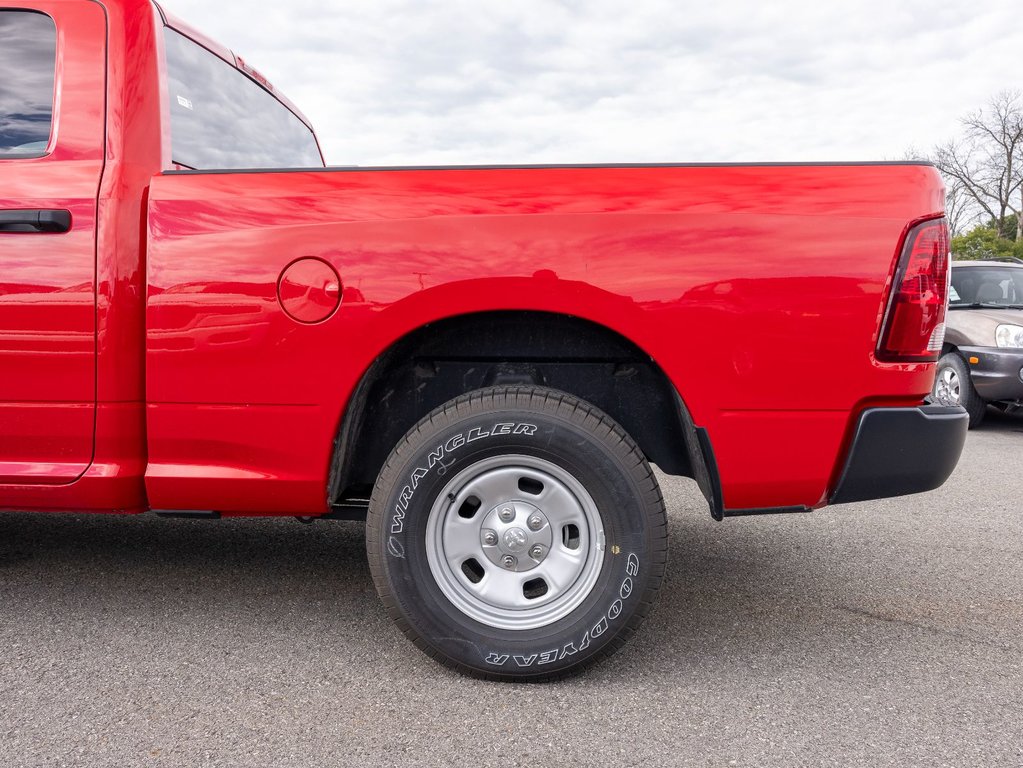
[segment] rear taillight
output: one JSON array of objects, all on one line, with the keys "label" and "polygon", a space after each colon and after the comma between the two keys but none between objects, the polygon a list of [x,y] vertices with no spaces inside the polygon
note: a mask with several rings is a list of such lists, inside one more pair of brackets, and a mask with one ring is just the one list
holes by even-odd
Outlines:
[{"label": "rear taillight", "polygon": [[946,220],[942,218],[924,222],[915,226],[907,233],[895,276],[877,351],[878,360],[904,362],[934,361],[938,359],[944,340],[949,281],[949,234]]}]

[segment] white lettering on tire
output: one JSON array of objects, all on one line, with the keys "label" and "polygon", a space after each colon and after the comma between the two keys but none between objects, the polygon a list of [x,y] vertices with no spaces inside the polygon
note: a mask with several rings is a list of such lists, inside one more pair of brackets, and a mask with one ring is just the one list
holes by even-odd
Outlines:
[{"label": "white lettering on tire", "polygon": [[625,577],[619,588],[620,599],[615,599],[593,627],[585,632],[579,642],[571,641],[559,647],[526,656],[488,652],[483,663],[499,667],[506,665],[510,659],[519,667],[548,664],[587,649],[591,644],[592,640],[604,634],[609,628],[611,623],[620,617],[624,609],[623,601],[629,598],[634,590],[633,577],[639,574],[639,558],[633,553],[629,553],[627,560],[626,571],[629,575]]},{"label": "white lettering on tire", "polygon": [[404,548],[401,542],[397,540],[395,536],[391,535],[388,540],[388,551],[391,556],[396,558],[403,559],[405,556]]},{"label": "white lettering on tire", "polygon": [[[417,466],[410,473],[408,482],[401,490],[396,501],[390,527],[391,536],[403,533],[405,515],[419,485],[433,468],[440,464],[439,475],[444,475],[451,463],[443,460],[466,444],[493,436],[520,435],[533,436],[537,430],[537,425],[525,423],[503,422],[494,424],[491,428],[475,427],[464,433],[460,433],[452,436],[427,454],[424,466]],[[399,556],[391,546],[389,541],[389,553],[396,557],[404,557],[403,548]]]}]

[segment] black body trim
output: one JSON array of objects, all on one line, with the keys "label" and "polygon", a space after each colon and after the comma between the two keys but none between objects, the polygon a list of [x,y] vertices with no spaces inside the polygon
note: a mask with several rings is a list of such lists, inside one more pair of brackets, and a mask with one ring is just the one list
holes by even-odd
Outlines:
[{"label": "black body trim", "polygon": [[[723,494],[716,460],[707,430],[698,426],[695,430],[701,456],[702,469],[707,473],[707,486],[709,490],[704,490],[704,494],[707,498],[712,516],[716,521],[722,521],[726,513],[723,504]],[[700,470],[695,469],[696,465],[694,465],[694,471],[698,484]]]},{"label": "black body trim", "polygon": [[760,508],[740,509],[724,510],[723,517],[734,517],[753,516],[777,514],[798,513],[808,513],[812,511],[810,508],[803,506],[793,506],[789,507],[780,507]]},{"label": "black body trim", "polygon": [[930,405],[917,407],[867,409],[860,416],[845,466],[829,503],[837,504],[884,498],[933,490],[945,482],[957,465],[966,439],[969,418],[967,412],[959,407]]},{"label": "black body trim", "polygon": [[48,209],[24,209],[22,210],[0,210],[0,232],[9,233],[65,233],[71,230],[72,217],[70,212],[66,210]]},{"label": "black body trim", "polygon": [[221,513],[217,511],[201,510],[152,510],[157,517],[164,518],[198,519],[209,520],[219,520],[221,517]]},{"label": "black body trim", "polygon": [[562,164],[515,164],[423,166],[338,166],[295,168],[231,169],[182,170],[163,171],[163,175],[183,175],[318,172],[354,173],[361,172],[409,171],[522,170],[661,168],[766,167],[814,167],[905,166],[921,166],[934,167],[932,163],[920,161],[862,161],[858,162],[769,162],[747,163],[628,163]]},{"label": "black body trim", "polygon": [[353,498],[338,502],[332,504],[330,512],[317,519],[352,521],[365,521],[367,518],[369,503],[368,499]]},{"label": "black body trim", "polygon": [[689,458],[691,474],[707,501],[713,518],[720,521],[722,510],[722,494],[715,459],[706,430],[701,427],[696,427],[689,411],[676,388],[672,386],[677,416],[683,430],[685,447]]}]

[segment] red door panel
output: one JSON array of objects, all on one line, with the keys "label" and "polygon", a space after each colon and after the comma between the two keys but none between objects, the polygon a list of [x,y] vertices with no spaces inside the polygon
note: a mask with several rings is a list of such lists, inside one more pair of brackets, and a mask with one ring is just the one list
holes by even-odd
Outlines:
[{"label": "red door panel", "polygon": [[[49,16],[56,28],[53,118],[49,138],[18,145],[17,128],[0,127],[0,178],[0,484],[69,483],[84,472],[92,459],[95,415],[96,301],[96,238],[97,196],[104,163],[105,15],[99,3],[50,1],[24,3],[25,10],[1,9],[9,30],[21,28],[29,10]],[[0,54],[2,69],[21,73],[27,69],[10,49]],[[35,228],[24,223],[36,212],[42,212],[44,224]],[[12,92],[19,86],[15,77],[0,87]],[[40,52],[27,50],[17,55],[28,58]],[[9,35],[13,41],[24,44],[26,38]]]}]

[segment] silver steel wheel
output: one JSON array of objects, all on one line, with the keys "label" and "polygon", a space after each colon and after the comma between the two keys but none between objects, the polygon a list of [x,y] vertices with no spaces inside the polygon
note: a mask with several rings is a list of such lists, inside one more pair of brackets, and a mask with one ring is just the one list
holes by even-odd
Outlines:
[{"label": "silver steel wheel", "polygon": [[574,611],[590,593],[600,573],[604,551],[604,533],[599,512],[589,493],[568,471],[548,461],[527,455],[504,455],[482,460],[460,472],[446,484],[432,507],[426,529],[426,550],[430,569],[442,593],[465,615],[488,626],[523,631],[549,625]]},{"label": "silver steel wheel", "polygon": [[961,383],[958,375],[954,368],[950,366],[945,366],[940,369],[936,377],[934,389],[934,398],[939,404],[949,406],[959,405],[961,397]]}]

